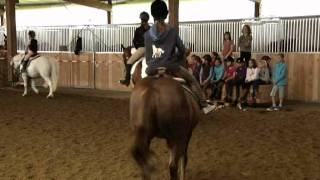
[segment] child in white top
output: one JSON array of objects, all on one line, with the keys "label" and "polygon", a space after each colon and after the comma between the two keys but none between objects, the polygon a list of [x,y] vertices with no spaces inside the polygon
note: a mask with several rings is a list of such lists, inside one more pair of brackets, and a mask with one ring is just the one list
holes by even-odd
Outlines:
[{"label": "child in white top", "polygon": [[249,64],[247,68],[245,83],[245,89],[242,100],[243,99],[247,99],[246,98],[250,91],[250,87],[253,86],[252,100],[253,99],[254,101],[256,94],[258,86],[257,88],[256,84],[258,83],[256,83],[259,79],[259,73],[260,69],[257,67],[256,62],[254,59],[250,59],[248,63]]}]

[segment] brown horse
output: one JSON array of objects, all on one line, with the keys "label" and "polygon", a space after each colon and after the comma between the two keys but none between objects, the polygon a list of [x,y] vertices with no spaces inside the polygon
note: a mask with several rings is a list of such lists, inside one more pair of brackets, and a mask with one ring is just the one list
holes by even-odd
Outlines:
[{"label": "brown horse", "polygon": [[[142,175],[143,179],[150,179],[151,171],[153,169],[149,161],[151,154],[152,154],[149,148],[151,142],[154,137],[162,138],[166,139],[170,152],[170,160],[169,164],[171,180],[184,179],[185,172],[185,168],[187,164],[187,151],[192,132],[199,120],[199,107],[198,105],[190,93],[185,91],[183,87],[176,81],[166,75],[155,77],[149,77],[142,79],[137,75],[133,77],[135,85],[130,98],[130,118],[134,131],[134,143],[132,149],[132,155],[142,171]],[[124,60],[129,57],[131,50],[124,48]],[[137,72],[141,71],[141,65],[136,68]],[[179,169],[181,173],[177,173]]]}]

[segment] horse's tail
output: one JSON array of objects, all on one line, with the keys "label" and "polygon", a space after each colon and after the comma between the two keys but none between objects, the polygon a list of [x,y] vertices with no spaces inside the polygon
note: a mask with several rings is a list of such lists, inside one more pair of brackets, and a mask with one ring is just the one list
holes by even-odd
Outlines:
[{"label": "horse's tail", "polygon": [[147,165],[151,154],[150,153],[148,142],[147,138],[150,137],[150,132],[154,122],[153,121],[154,119],[152,118],[153,114],[152,107],[153,109],[152,104],[150,104],[152,97],[152,92],[150,89],[146,89],[141,92],[135,92],[135,90],[131,96],[130,103],[130,119],[134,129],[135,134],[135,138],[133,146],[131,150],[132,155],[136,161],[142,164]]},{"label": "horse's tail", "polygon": [[53,92],[55,92],[57,88],[59,76],[59,65],[57,61],[53,58],[51,58],[50,61],[52,69],[51,70],[51,78],[52,82]]}]

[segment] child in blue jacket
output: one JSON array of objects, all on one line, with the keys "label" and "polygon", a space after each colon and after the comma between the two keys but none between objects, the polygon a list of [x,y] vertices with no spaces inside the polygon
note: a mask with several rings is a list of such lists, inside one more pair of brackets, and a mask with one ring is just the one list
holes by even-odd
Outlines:
[{"label": "child in blue jacket", "polygon": [[[280,53],[279,55],[278,53],[278,59],[272,74],[273,88],[270,95],[272,98],[272,107],[271,107],[266,110],[271,111],[273,111],[281,109],[283,106],[283,102],[285,94],[285,87],[287,84],[287,75],[288,69],[286,64],[285,63],[284,58],[284,54]],[[279,92],[279,100],[280,98],[279,106],[276,106],[276,101],[275,96],[277,92],[278,90]]]}]

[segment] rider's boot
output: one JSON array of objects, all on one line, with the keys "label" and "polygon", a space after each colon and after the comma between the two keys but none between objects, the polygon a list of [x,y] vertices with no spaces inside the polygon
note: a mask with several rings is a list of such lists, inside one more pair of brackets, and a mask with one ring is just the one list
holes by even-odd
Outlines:
[{"label": "rider's boot", "polygon": [[126,70],[125,79],[121,80],[120,81],[121,84],[128,86],[130,85],[131,75],[131,70],[133,65],[131,64],[127,64],[126,66]]},{"label": "rider's boot", "polygon": [[22,62],[22,66],[20,70],[22,71],[20,72],[26,72],[26,70],[29,60],[23,60]]}]

